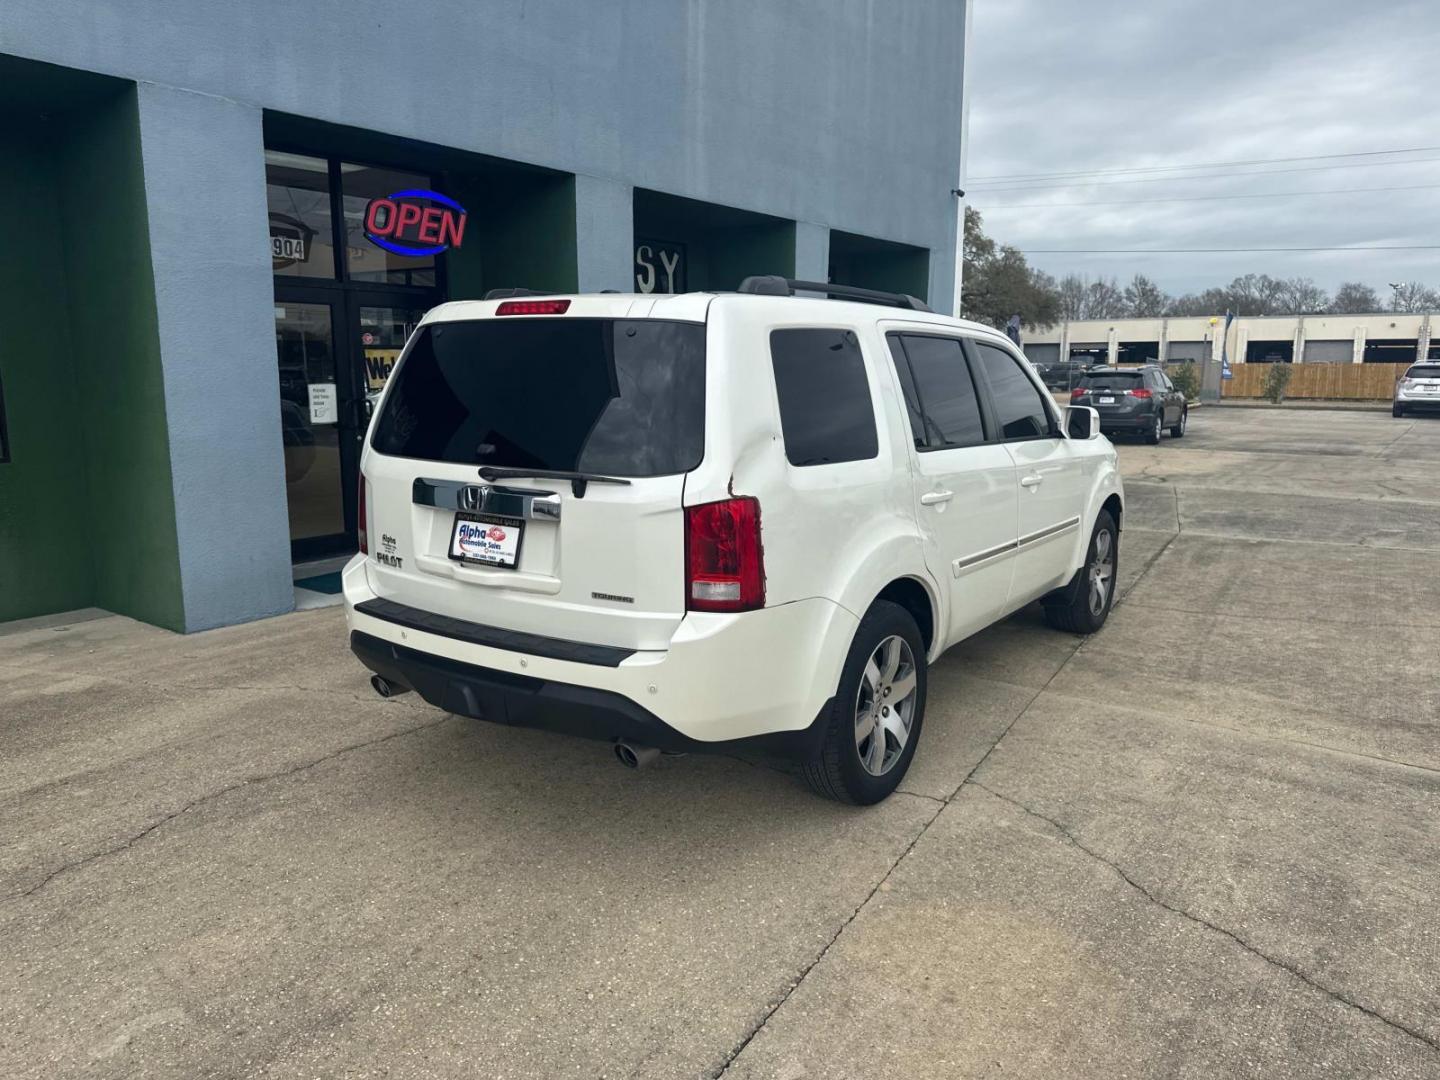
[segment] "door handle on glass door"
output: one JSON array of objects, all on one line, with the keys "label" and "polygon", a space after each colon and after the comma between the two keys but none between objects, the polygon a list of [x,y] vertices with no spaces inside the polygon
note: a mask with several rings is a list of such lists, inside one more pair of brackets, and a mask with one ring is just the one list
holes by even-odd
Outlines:
[{"label": "door handle on glass door", "polygon": [[922,505],[935,505],[944,503],[953,498],[954,493],[947,490],[929,492],[921,495],[919,500]]},{"label": "door handle on glass door", "polygon": [[1032,474],[1021,478],[1020,482],[1021,486],[1032,489],[1038,487],[1043,481],[1043,476],[1036,474]]}]

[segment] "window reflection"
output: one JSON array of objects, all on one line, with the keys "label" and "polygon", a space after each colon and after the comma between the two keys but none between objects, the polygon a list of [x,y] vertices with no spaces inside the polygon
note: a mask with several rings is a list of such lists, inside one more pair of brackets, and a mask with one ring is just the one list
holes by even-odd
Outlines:
[{"label": "window reflection", "polygon": [[265,153],[270,243],[273,273],[279,276],[332,279],[336,276],[327,163],[322,159],[269,150]]}]

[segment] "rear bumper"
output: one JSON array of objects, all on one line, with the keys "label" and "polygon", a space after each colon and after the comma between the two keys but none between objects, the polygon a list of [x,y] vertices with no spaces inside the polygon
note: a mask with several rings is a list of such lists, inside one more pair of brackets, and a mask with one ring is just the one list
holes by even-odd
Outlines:
[{"label": "rear bumper", "polygon": [[1102,432],[1135,432],[1148,431],[1153,427],[1156,413],[1145,413],[1114,415],[1108,415],[1102,412],[1100,416],[1100,424]]},{"label": "rear bumper", "polygon": [[418,692],[429,704],[461,715],[601,739],[623,738],[667,749],[691,749],[774,735],[778,750],[803,737],[834,691],[858,621],[849,611],[827,600],[811,599],[736,615],[691,613],[683,620],[665,651],[632,651],[613,664],[526,651],[511,640],[499,647],[425,629],[418,619],[396,621],[366,613],[390,609],[374,605],[363,556],[354,558],[342,575],[352,649],[367,668]]},{"label": "rear bumper", "polygon": [[1402,392],[1396,395],[1394,404],[1407,410],[1422,411],[1440,411],[1440,395],[1433,394],[1421,395],[1408,395]]}]

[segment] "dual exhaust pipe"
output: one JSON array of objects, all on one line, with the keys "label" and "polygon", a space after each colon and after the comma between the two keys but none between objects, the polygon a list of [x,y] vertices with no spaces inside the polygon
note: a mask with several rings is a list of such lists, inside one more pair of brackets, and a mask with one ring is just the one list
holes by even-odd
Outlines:
[{"label": "dual exhaust pipe", "polygon": [[[620,764],[629,769],[639,769],[653,763],[661,754],[660,749],[635,744],[622,740],[616,740],[613,744],[613,751]],[[389,680],[378,674],[372,674],[370,684],[379,697],[387,699],[411,692],[411,688]]]}]

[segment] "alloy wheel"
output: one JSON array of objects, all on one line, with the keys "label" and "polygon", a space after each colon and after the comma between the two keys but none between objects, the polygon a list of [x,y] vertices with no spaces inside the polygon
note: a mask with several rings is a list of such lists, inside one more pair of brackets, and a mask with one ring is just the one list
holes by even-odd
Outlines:
[{"label": "alloy wheel", "polygon": [[902,755],[909,741],[913,722],[917,687],[916,665],[910,646],[902,637],[891,635],[880,642],[868,660],[862,673],[855,706],[855,742],[861,764],[870,775],[880,776],[890,771]]},{"label": "alloy wheel", "polygon": [[1114,580],[1114,546],[1112,533],[1106,528],[1096,533],[1092,557],[1087,570],[1089,585],[1088,598],[1091,615],[1098,617],[1105,609]]}]

